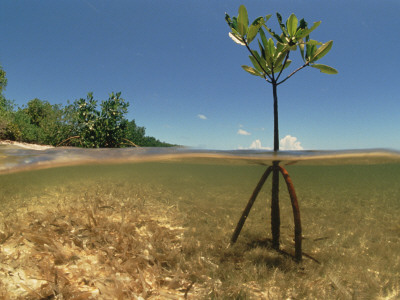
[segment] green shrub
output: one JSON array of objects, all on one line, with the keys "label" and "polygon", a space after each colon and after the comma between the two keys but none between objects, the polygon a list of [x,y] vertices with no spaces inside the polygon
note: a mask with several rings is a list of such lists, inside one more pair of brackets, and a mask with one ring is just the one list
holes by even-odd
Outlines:
[{"label": "green shrub", "polygon": [[32,124],[29,116],[23,110],[19,109],[19,110],[13,113],[11,122],[8,123],[6,130],[6,138],[12,140],[23,142],[38,143],[39,136],[42,136],[42,133],[38,127]]},{"label": "green shrub", "polygon": [[62,144],[92,148],[106,147],[111,148],[136,145],[140,146],[155,147],[175,146],[171,144],[161,142],[153,137],[145,136],[145,127],[136,126],[135,120],[128,121],[125,117],[129,104],[121,97],[121,93],[111,93],[108,99],[100,103],[100,110],[97,110],[98,101],[93,99],[93,93],[88,93],[87,98],[76,100],[73,104],[69,104],[64,107],[60,105],[53,105],[48,102],[36,98],[29,101],[26,106],[20,107],[16,110],[13,102],[5,99],[0,93],[0,138],[22,142],[44,144],[56,146]]},{"label": "green shrub", "polygon": [[11,102],[6,100],[0,93],[0,139],[7,139],[7,127],[8,127],[10,123],[12,118],[12,114],[13,106]]},{"label": "green shrub", "polygon": [[123,116],[127,113],[127,109],[130,104],[122,98],[120,98],[121,92],[114,94],[113,92],[107,101],[102,101],[101,105],[100,122],[100,129],[102,145],[104,147],[109,147],[113,148],[118,147],[123,143],[123,140],[126,135],[126,131],[128,122]]},{"label": "green shrub", "polygon": [[113,94],[115,93],[110,94],[109,99],[101,102],[101,111],[97,111],[97,101],[93,99],[93,93],[88,93],[87,98],[76,100],[73,105],[75,112],[75,121],[77,129],[77,135],[82,146],[94,148],[105,147],[109,147],[113,148],[121,145],[126,134],[126,130],[128,122],[124,117],[127,112],[127,108],[130,104],[120,97],[121,93]]},{"label": "green shrub", "polygon": [[35,136],[33,142],[44,144],[56,145],[66,138],[66,131],[64,127],[63,121],[64,117],[63,114],[64,112],[60,105],[52,105],[48,102],[36,98],[28,102],[27,107],[23,109],[23,112],[29,117],[31,125],[35,126]]}]

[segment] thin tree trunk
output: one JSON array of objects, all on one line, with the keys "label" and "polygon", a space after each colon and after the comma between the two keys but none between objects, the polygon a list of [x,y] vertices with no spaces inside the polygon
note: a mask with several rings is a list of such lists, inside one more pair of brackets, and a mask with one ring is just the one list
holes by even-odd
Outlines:
[{"label": "thin tree trunk", "polygon": [[[271,221],[272,241],[272,245],[274,249],[279,249],[280,232],[280,220],[279,197],[279,161],[273,161],[272,191],[271,210]],[[275,81],[272,82],[273,87],[274,109],[274,150],[275,154],[278,154],[279,148],[279,140],[278,117],[278,106],[277,89],[277,85]]]},{"label": "thin tree trunk", "polygon": [[277,86],[276,82],[273,82],[273,89],[274,107],[274,152],[280,151],[279,150],[279,137],[278,118],[278,103],[277,90]]}]

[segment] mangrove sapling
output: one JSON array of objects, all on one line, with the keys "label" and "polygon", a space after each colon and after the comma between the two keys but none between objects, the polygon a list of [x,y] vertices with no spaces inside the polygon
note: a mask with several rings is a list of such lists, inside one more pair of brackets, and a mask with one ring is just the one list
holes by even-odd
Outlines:
[{"label": "mangrove sapling", "polygon": [[[234,42],[246,47],[250,54],[249,58],[253,66],[241,66],[244,70],[251,74],[263,78],[267,83],[272,84],[274,121],[274,154],[278,154],[279,148],[278,105],[277,87],[286,81],[299,71],[309,66],[317,69],[326,74],[338,74],[337,70],[329,66],[315,63],[329,52],[332,47],[333,41],[323,43],[310,39],[310,33],[320,25],[321,21],[315,22],[310,29],[307,23],[303,18],[299,22],[296,16],[292,13],[284,25],[280,14],[276,13],[281,33],[279,35],[266,25],[271,15],[256,18],[250,26],[246,6],[240,5],[238,17],[230,17],[227,13],[224,18],[232,31],[228,34]],[[263,175],[252,195],[238,223],[231,240],[231,244],[235,243],[253,204],[258,194],[269,175],[272,173],[271,227],[272,231],[272,247],[279,250],[280,226],[279,197],[279,172],[283,175],[287,185],[292,205],[295,227],[295,260],[300,261],[302,257],[301,242],[302,238],[299,206],[293,184],[288,173],[285,168],[279,165],[279,161],[275,160]],[[292,62],[289,58],[291,52],[296,50],[299,48],[303,64],[288,75],[281,80],[282,73]],[[258,45],[259,51],[250,48],[250,44],[255,38],[259,35]],[[267,39],[264,29],[270,34],[271,38]]]}]

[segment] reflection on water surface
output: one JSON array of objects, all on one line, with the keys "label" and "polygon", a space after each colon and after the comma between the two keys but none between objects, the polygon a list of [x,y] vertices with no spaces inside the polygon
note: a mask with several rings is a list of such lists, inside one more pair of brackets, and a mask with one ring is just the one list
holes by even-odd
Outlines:
[{"label": "reflection on water surface", "polygon": [[278,160],[285,164],[351,164],[368,164],[391,163],[400,162],[400,152],[381,149],[359,150],[324,151],[280,151],[278,155],[271,151],[240,150],[230,151],[206,150],[198,150],[183,148],[135,148],[101,149],[63,148],[53,148],[42,150],[37,150],[22,148],[16,145],[0,145],[0,172],[10,172],[19,170],[67,165],[91,163],[118,163],[175,160],[173,161],[186,160],[198,160],[203,163],[208,159],[220,163],[228,163],[232,164],[243,163],[267,165],[273,161]]}]

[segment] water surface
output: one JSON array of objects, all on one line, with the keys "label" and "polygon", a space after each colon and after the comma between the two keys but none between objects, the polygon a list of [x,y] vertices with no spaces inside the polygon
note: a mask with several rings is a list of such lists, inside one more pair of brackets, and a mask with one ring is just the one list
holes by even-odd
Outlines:
[{"label": "water surface", "polygon": [[[400,152],[386,150],[282,152],[278,157],[271,152],[249,151],[204,151],[185,149],[89,149],[57,148],[40,151],[2,145],[0,149],[0,199],[3,224],[0,231],[0,266],[6,271],[0,279],[5,295],[16,293],[21,297],[36,295],[49,296],[54,286],[57,273],[59,289],[64,288],[64,296],[89,294],[95,298],[113,299],[112,293],[120,292],[123,298],[138,296],[146,298],[166,296],[181,298],[186,294],[193,299],[248,297],[252,299],[306,298],[347,299],[383,298],[390,299],[400,296],[399,278],[400,274],[400,222]],[[273,160],[279,160],[288,170],[294,183],[299,200],[302,220],[304,252],[315,260],[305,257],[300,266],[289,259],[264,246],[270,237],[270,210],[271,178],[267,181],[256,202],[234,247],[226,249],[240,215],[261,175]],[[280,180],[281,236],[282,250],[293,253],[293,220],[290,203],[285,184]]]}]

